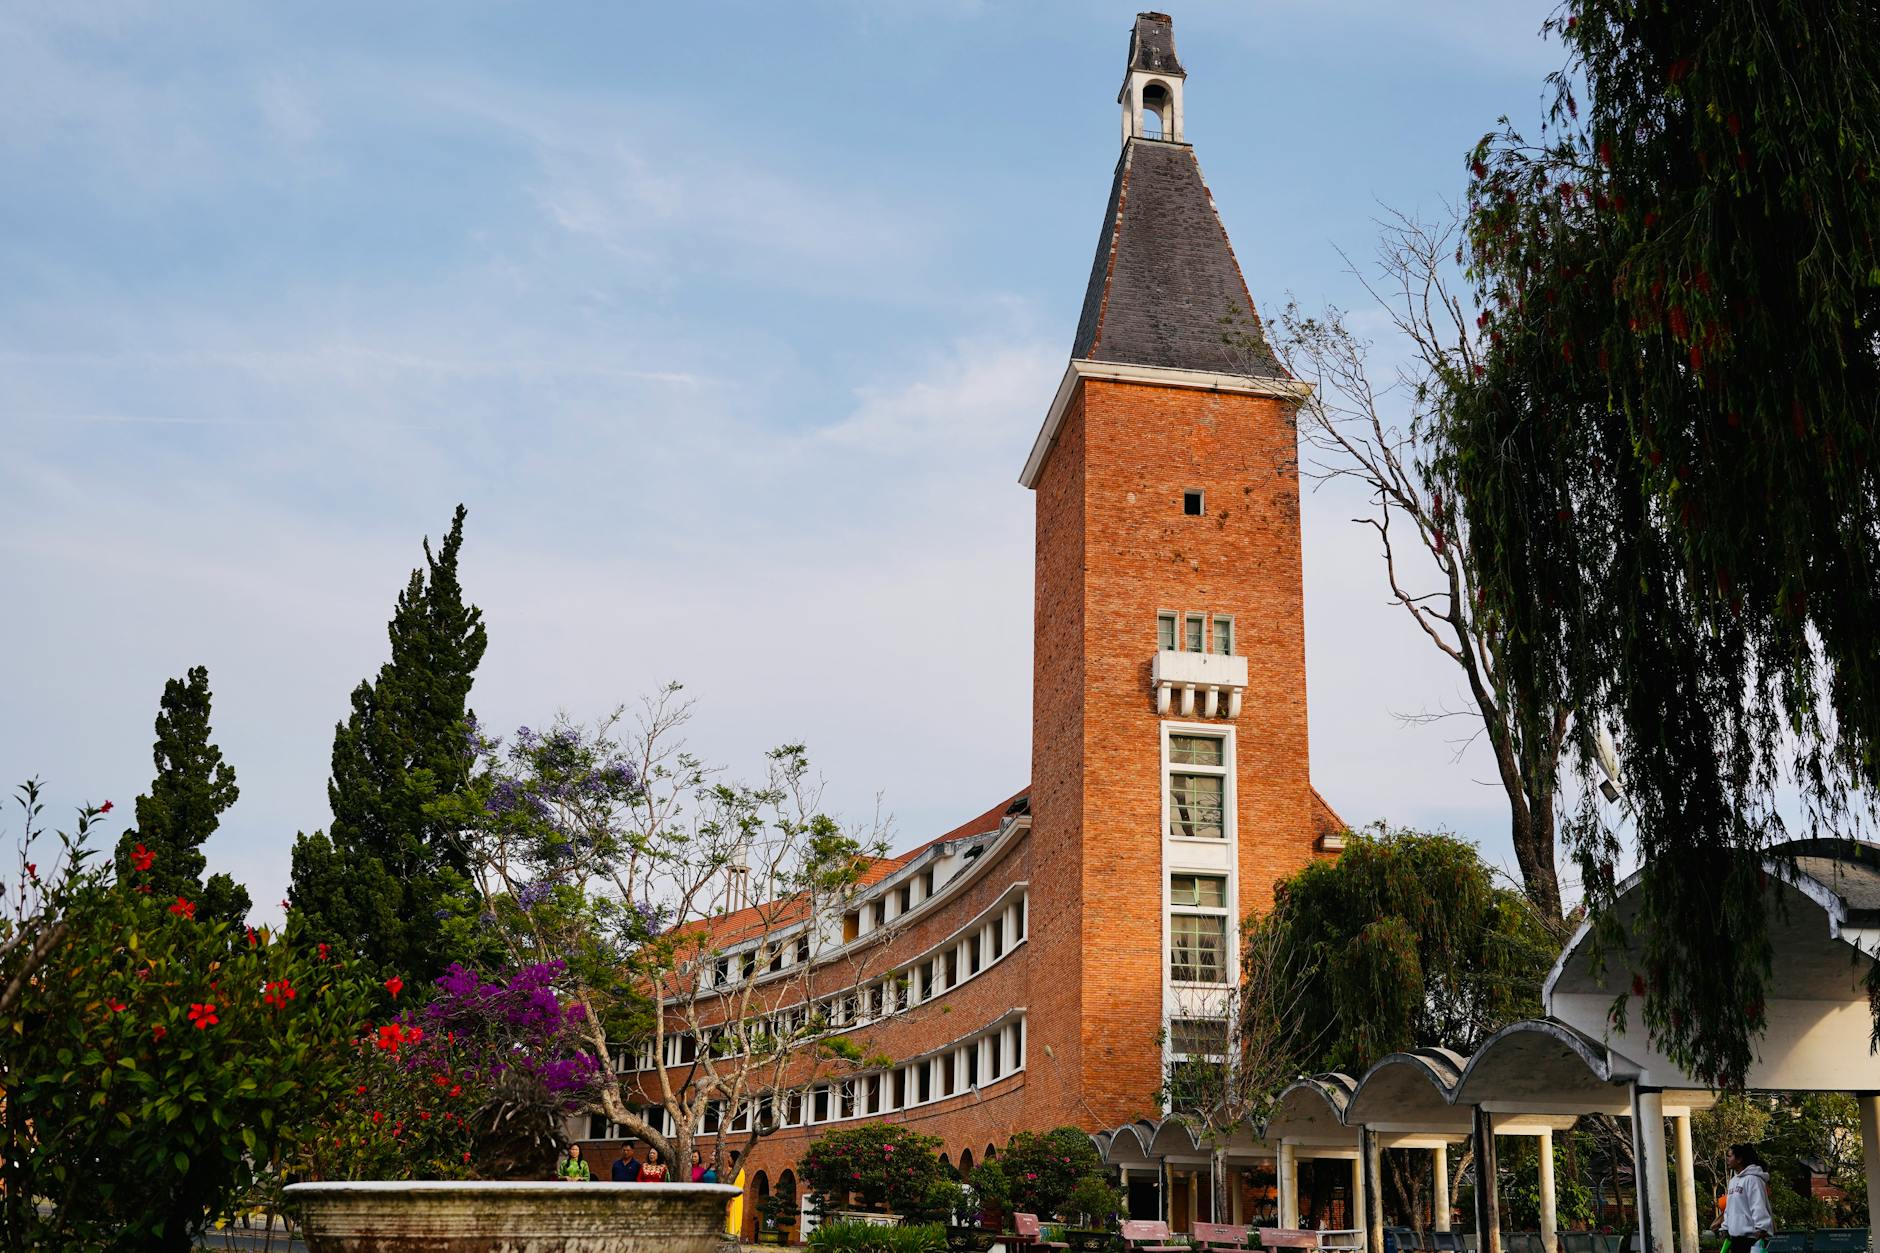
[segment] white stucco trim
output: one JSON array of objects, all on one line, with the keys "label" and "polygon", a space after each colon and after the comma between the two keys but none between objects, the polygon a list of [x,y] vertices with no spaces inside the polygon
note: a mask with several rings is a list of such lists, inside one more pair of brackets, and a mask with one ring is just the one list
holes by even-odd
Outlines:
[{"label": "white stucco trim", "polygon": [[1074,359],[1069,362],[1019,479],[1023,487],[1032,488],[1056,439],[1062,420],[1081,380],[1090,379],[1272,397],[1300,402],[1310,395],[1310,385],[1292,379],[1227,374],[1162,367]]}]

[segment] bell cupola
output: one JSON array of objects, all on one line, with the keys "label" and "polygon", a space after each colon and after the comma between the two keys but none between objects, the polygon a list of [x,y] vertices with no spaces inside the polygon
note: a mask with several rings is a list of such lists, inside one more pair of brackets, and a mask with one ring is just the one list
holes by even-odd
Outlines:
[{"label": "bell cupola", "polygon": [[1118,100],[1122,107],[1122,141],[1138,138],[1183,143],[1183,90],[1185,73],[1176,55],[1170,15],[1158,12],[1138,13],[1132,35],[1127,73]]}]

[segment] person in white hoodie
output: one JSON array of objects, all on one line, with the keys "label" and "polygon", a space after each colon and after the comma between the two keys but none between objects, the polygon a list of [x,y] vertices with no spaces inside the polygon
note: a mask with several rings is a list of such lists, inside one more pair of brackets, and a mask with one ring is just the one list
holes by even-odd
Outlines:
[{"label": "person in white hoodie", "polygon": [[1770,1207],[1768,1173],[1754,1144],[1732,1144],[1729,1150],[1729,1164],[1734,1172],[1728,1185],[1724,1212],[1716,1230],[1726,1237],[1725,1253],[1757,1253],[1761,1243],[1774,1233],[1774,1221]]}]

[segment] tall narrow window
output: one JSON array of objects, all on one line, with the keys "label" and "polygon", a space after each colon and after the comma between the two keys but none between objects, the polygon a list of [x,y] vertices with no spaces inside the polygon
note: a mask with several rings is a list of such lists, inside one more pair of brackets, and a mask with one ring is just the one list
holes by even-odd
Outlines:
[{"label": "tall narrow window", "polygon": [[1211,644],[1211,651],[1216,654],[1225,655],[1233,655],[1233,620],[1230,616],[1218,615],[1213,618]]},{"label": "tall narrow window", "polygon": [[1169,738],[1168,809],[1169,834],[1174,837],[1220,839],[1225,837],[1225,740],[1217,736],[1172,734]]},{"label": "tall narrow window", "polygon": [[1174,874],[1170,876],[1170,977],[1173,982],[1217,984],[1227,982],[1227,937],[1226,882],[1222,876],[1195,874]]},{"label": "tall narrow window", "polygon": [[1171,612],[1162,612],[1157,615],[1157,632],[1158,648],[1162,651],[1174,651],[1177,646],[1177,615]]},{"label": "tall narrow window", "polygon": [[1205,619],[1200,615],[1188,615],[1184,622],[1184,650],[1192,652],[1204,652],[1204,635]]}]

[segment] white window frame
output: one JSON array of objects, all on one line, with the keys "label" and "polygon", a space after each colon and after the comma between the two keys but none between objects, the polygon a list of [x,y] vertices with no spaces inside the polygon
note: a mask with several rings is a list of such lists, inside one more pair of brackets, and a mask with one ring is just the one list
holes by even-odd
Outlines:
[{"label": "white window frame", "polygon": [[[1166,839],[1180,843],[1235,846],[1237,840],[1233,820],[1235,805],[1234,754],[1230,728],[1206,724],[1180,724],[1164,722],[1162,741],[1162,828]],[[1220,836],[1185,836],[1176,834],[1173,823],[1172,778],[1176,775],[1217,777],[1222,779]],[[1173,762],[1172,757],[1172,739],[1177,736],[1219,740],[1222,746],[1222,762],[1219,766]]]},{"label": "white window frame", "polygon": [[[1213,655],[1234,656],[1236,623],[1234,615],[1218,613],[1210,614],[1209,627],[1209,643],[1210,651]],[[1224,624],[1226,628],[1226,649],[1219,648],[1219,639],[1220,629]]]}]

